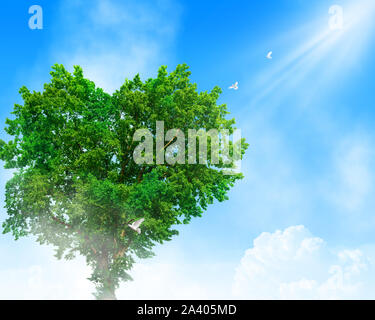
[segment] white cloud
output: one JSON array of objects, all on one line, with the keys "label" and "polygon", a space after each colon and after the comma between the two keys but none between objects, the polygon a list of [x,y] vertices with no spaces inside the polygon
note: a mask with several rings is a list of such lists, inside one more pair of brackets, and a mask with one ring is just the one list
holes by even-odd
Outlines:
[{"label": "white cloud", "polygon": [[[315,237],[303,226],[294,226],[274,233],[263,233],[254,240],[253,247],[247,250],[236,269],[225,263],[204,263],[196,261],[190,263],[173,254],[162,254],[154,259],[137,263],[130,273],[135,281],[123,283],[117,291],[118,299],[273,299],[375,299],[373,288],[375,284],[374,274],[374,260],[362,249],[344,249],[334,252],[321,238]],[[36,248],[38,262],[19,268],[0,269],[0,299],[93,299],[94,287],[87,279],[91,273],[82,257],[72,261],[56,261],[50,251]],[[229,277],[234,274],[234,280],[231,284]]]},{"label": "white cloud", "polygon": [[0,269],[0,299],[30,299],[34,300],[79,299],[93,299],[92,292],[94,292],[94,287],[87,279],[90,274],[90,268],[86,267],[83,259],[78,259],[74,261],[57,261],[52,258],[48,261],[43,261],[39,264],[29,265],[22,268]]},{"label": "white cloud", "polygon": [[254,240],[253,247],[247,250],[236,271],[233,289],[234,297],[244,299],[342,299],[375,298],[372,288],[374,283],[373,275],[374,269],[373,261],[360,250],[342,250],[336,253],[326,245],[323,239],[314,236],[303,226],[295,226],[273,233],[263,233]]},{"label": "white cloud", "polygon": [[[140,4],[135,1],[96,0],[91,2],[89,7],[80,2],[64,1],[61,8],[66,30],[63,38],[53,45],[53,56],[58,61],[68,66],[79,65],[83,67],[85,76],[107,91],[112,92],[120,87],[126,78],[131,78],[137,73],[148,76],[155,73],[161,64],[166,64],[170,58],[170,47],[175,35],[181,10],[177,3],[172,3],[167,0]],[[85,16],[81,12],[86,12]]]},{"label": "white cloud", "polygon": [[[306,228],[298,226],[271,234],[265,232],[254,241],[254,247],[246,252],[236,272],[232,295],[223,281],[217,265],[189,265],[181,259],[169,257],[137,264],[131,273],[135,281],[123,284],[118,292],[119,299],[159,299],[262,298],[347,298],[372,297],[371,288],[375,288],[371,274],[373,263],[362,250],[342,250],[334,254],[324,240],[312,236]],[[63,1],[62,13],[72,27],[59,42],[53,45],[54,60],[67,65],[79,64],[83,67],[86,76],[108,91],[112,91],[121,85],[125,77],[129,78],[139,71],[144,76],[154,72],[159,65],[170,60],[170,49],[178,23],[179,8],[166,1],[159,1],[145,6],[132,1],[92,1],[89,8],[81,6],[82,1]],[[253,130],[252,143],[253,152],[246,175],[248,185],[240,196],[247,199],[252,193],[251,211],[248,202],[241,202],[247,207],[242,210],[247,216],[239,215],[241,225],[249,230],[250,224],[263,228],[273,225],[293,224],[301,220],[302,212],[312,211],[310,201],[328,199],[321,195],[320,186],[331,202],[341,210],[365,212],[364,206],[372,192],[372,177],[369,162],[372,157],[369,146],[362,141],[343,143],[332,161],[332,175],[324,174],[315,179],[304,174],[303,179],[299,176],[300,164],[287,140],[278,130],[264,135],[266,120]],[[87,278],[89,271],[82,260],[70,262],[45,260],[22,268],[0,269],[0,298],[69,299],[91,299],[93,290]],[[262,108],[258,115],[271,117],[272,110]],[[325,187],[318,183],[322,178],[326,183]],[[321,128],[323,119],[316,116]],[[210,276],[218,281],[206,281]],[[234,271],[226,271],[224,277]],[[258,211],[258,215],[247,215]],[[367,218],[363,223],[370,224]]]},{"label": "white cloud", "polygon": [[[88,279],[92,270],[86,266],[84,257],[78,257],[72,261],[58,260],[53,257],[52,249],[35,243],[31,246],[34,258],[24,259],[24,266],[14,267],[18,256],[25,257],[20,245],[12,248],[14,257],[10,254],[11,250],[5,247],[0,248],[0,258],[4,259],[0,266],[0,299],[34,299],[38,300],[73,299],[94,300],[95,287]],[[139,261],[129,273],[135,281],[122,282],[116,293],[118,299],[130,300],[143,299],[225,299],[230,291],[230,277],[225,277],[229,266],[213,263],[207,264],[196,262],[190,264],[174,255],[166,257],[162,254],[154,259]]]},{"label": "white cloud", "polygon": [[[185,265],[178,262],[174,262],[170,261],[162,263],[145,263],[136,265],[131,273],[133,277],[134,281],[123,284],[118,291],[118,299],[183,299],[219,299],[225,297],[222,286],[215,287],[215,284],[211,283],[204,279],[205,274],[201,274],[197,276],[197,272],[192,272],[193,269],[198,270],[203,267],[198,263],[190,266]],[[216,268],[212,264],[210,270]]]}]

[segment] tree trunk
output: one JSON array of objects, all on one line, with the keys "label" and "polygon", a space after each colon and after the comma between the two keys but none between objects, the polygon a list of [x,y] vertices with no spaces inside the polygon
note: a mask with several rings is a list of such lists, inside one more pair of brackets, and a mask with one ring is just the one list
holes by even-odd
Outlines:
[{"label": "tree trunk", "polygon": [[99,300],[117,300],[117,298],[115,294],[115,290],[114,286],[110,286],[112,287],[104,287],[103,290],[100,295]]},{"label": "tree trunk", "polygon": [[97,289],[97,293],[96,296],[98,300],[117,300],[115,293],[116,287],[114,282],[111,276],[109,269],[108,252],[104,251],[99,262],[99,267],[101,271],[103,284],[102,282],[101,286]]}]

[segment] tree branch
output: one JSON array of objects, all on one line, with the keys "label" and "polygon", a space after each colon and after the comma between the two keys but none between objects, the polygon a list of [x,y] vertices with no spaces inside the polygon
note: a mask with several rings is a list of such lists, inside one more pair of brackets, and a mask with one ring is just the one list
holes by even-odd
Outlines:
[{"label": "tree branch", "polygon": [[[69,229],[71,229],[74,227],[70,224],[66,223],[63,221],[62,221],[56,217],[54,216],[52,216],[52,219],[60,224],[65,226]],[[90,244],[91,249],[94,253],[95,255],[97,252],[97,250],[91,245]],[[78,229],[76,230],[78,234],[82,235],[83,234],[81,230]],[[87,235],[84,235],[85,238],[88,243],[89,241],[89,239]]]},{"label": "tree branch", "polygon": [[131,156],[129,157],[125,160],[125,156],[127,155],[131,148],[132,144],[133,143],[130,143],[124,154],[123,158],[123,162],[121,164],[120,181],[121,182],[123,183],[125,178],[125,172],[126,166],[129,162],[131,158]]},{"label": "tree branch", "polygon": [[132,242],[132,239],[129,238],[127,245],[121,248],[117,253],[117,254],[114,255],[114,259],[116,259],[120,257],[121,258],[123,257],[125,253],[128,249],[130,246]]},{"label": "tree branch", "polygon": [[[69,228],[70,229],[72,229],[72,225],[66,223],[57,218],[58,217],[52,216],[52,219],[59,223],[60,224],[65,226]],[[77,231],[80,233],[80,232],[78,229]]]},{"label": "tree branch", "polygon": [[177,136],[176,134],[164,147],[163,149],[166,149]]},{"label": "tree branch", "polygon": [[143,174],[146,167],[144,166],[143,166],[139,173],[137,178],[137,182],[140,183],[142,180]]}]

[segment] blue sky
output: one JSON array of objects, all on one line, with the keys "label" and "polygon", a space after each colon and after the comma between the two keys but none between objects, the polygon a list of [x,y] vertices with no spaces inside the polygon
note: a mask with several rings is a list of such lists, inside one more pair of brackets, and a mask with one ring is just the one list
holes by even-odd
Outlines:
[{"label": "blue sky", "polygon": [[[2,46],[0,89],[0,122],[4,123],[16,102],[21,102],[17,91],[23,84],[38,91],[49,78],[51,64],[62,63],[70,70],[75,63],[82,66],[86,76],[109,92],[119,87],[123,80],[139,72],[142,78],[155,75],[158,67],[164,63],[171,70],[179,63],[186,62],[191,68],[193,80],[198,83],[199,90],[209,90],[218,84],[224,90],[219,102],[226,103],[250,145],[242,165],[245,177],[231,192],[229,201],[211,206],[203,217],[182,228],[178,238],[156,249],[157,257],[140,263],[134,270],[135,282],[120,287],[119,298],[356,298],[374,298],[375,218],[374,214],[375,166],[373,154],[375,145],[373,76],[375,72],[373,57],[375,52],[374,29],[375,6],[371,0],[319,0],[311,2],[299,0],[261,1],[149,1],[84,0],[50,1],[39,0],[35,3],[43,8],[44,30],[29,30],[28,25],[30,1],[7,1],[2,4],[4,14],[0,31]],[[28,238],[15,242],[8,234],[0,237],[0,298],[69,298],[90,298],[90,286],[85,279],[87,271],[81,258],[74,262],[55,262],[49,248],[41,247]],[[336,32],[329,29],[329,7],[336,4],[344,8],[344,29]],[[1,170],[1,198],[4,202],[4,184],[10,173]],[[227,90],[234,81],[239,81],[239,91]],[[273,50],[273,60],[266,59],[266,54]],[[0,220],[4,220],[6,213],[2,209]],[[172,284],[160,288],[170,278]]]}]

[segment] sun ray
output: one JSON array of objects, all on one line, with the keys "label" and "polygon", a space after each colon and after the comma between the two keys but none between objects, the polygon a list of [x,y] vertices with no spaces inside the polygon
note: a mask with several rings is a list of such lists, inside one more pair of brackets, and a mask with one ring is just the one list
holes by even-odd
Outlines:
[{"label": "sun ray", "polygon": [[[342,30],[330,30],[328,24],[319,19],[319,28],[316,23],[313,28],[319,31],[311,32],[314,35],[301,44],[295,47],[289,54],[278,61],[274,59],[275,63],[271,70],[260,75],[257,84],[258,88],[257,93],[250,103],[255,106],[261,101],[267,98],[271,97],[275,98],[274,94],[276,94],[278,100],[294,92],[297,87],[302,85],[307,79],[309,82],[309,89],[313,92],[324,89],[327,85],[328,81],[334,81],[334,79],[343,76],[342,72],[348,69],[360,60],[362,54],[366,51],[366,47],[371,39],[371,34],[373,30],[373,21],[375,10],[375,3],[370,0],[363,0],[359,1],[348,1],[344,8],[344,25]],[[309,77],[318,70],[322,74],[313,81]]]}]

